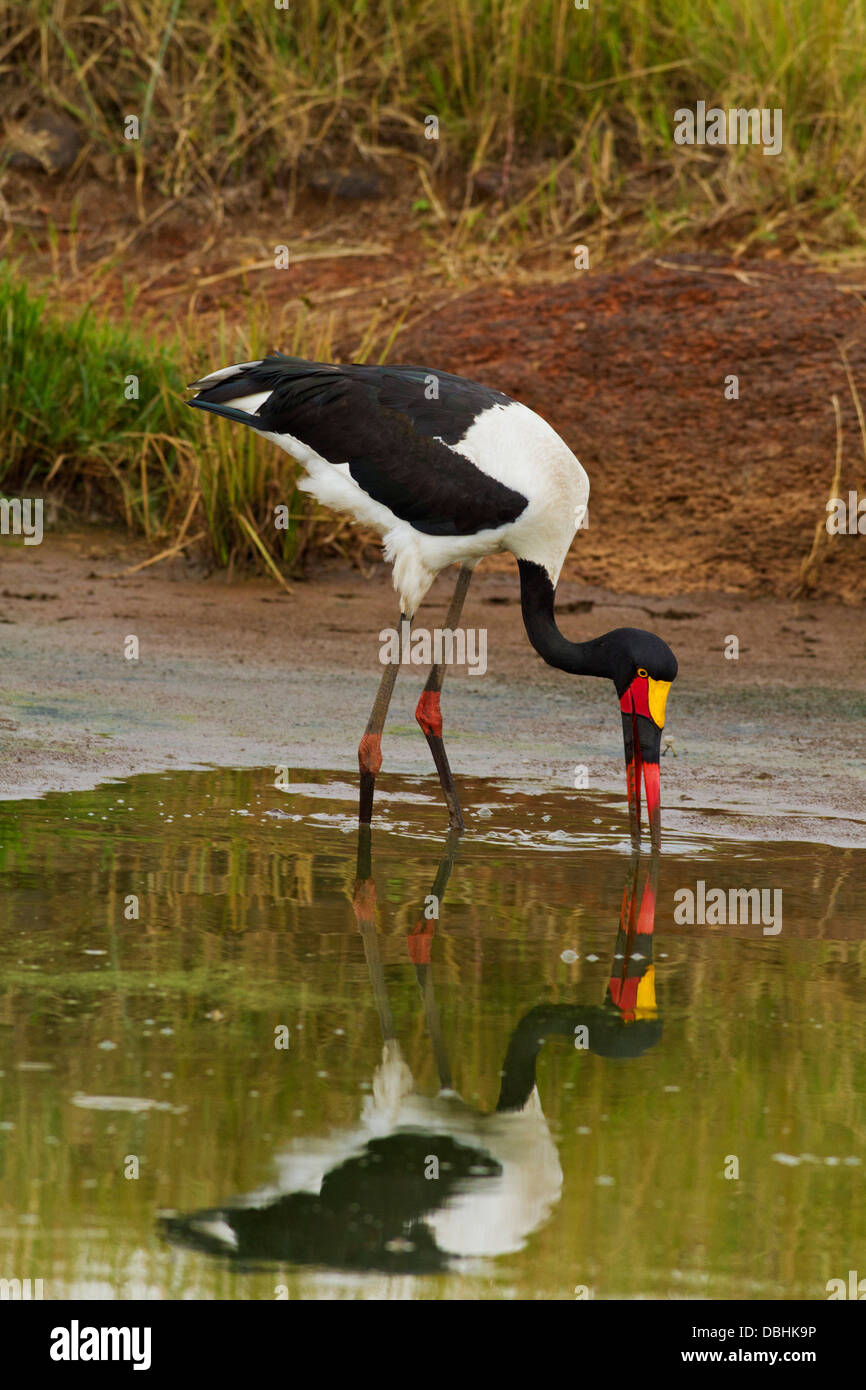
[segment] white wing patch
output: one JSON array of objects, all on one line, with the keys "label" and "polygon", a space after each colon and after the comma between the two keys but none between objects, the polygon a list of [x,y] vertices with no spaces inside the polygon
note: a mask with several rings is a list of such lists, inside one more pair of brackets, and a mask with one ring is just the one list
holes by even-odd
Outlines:
[{"label": "white wing patch", "polygon": [[269,390],[241,397],[234,398],[226,404],[231,406],[234,409],[242,410],[250,414],[254,414],[270,397],[273,392]]},{"label": "white wing patch", "polygon": [[202,1235],[218,1241],[225,1248],[238,1249],[238,1238],[232,1227],[224,1219],[212,1218],[198,1220],[191,1222],[191,1227]]},{"label": "white wing patch", "polygon": [[193,389],[208,389],[226,380],[248,368],[260,366],[263,359],[252,362],[233,364],[215,371],[191,384]]}]

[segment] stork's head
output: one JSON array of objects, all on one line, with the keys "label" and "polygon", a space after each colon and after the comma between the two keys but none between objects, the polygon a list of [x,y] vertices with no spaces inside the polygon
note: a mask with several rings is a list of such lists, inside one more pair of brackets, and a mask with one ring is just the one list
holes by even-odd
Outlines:
[{"label": "stork's head", "polygon": [[643,773],[652,843],[655,848],[660,844],[660,784],[659,763],[661,735],[664,726],[667,697],[678,670],[676,657],[666,643],[656,635],[639,629],[622,628],[607,635],[612,651],[613,678],[621,708],[627,773],[627,784],[633,839],[639,839],[641,768]]},{"label": "stork's head", "polygon": [[659,753],[668,692],[678,670],[676,657],[666,643],[653,633],[633,628],[619,628],[584,642],[572,642],[559,631],[554,616],[554,571],[526,558],[519,558],[522,612],[527,634],[536,651],[553,667],[575,674],[611,679],[615,685],[622,713],[633,843],[640,841],[640,776],[643,769],[653,847],[660,846],[660,810]]}]

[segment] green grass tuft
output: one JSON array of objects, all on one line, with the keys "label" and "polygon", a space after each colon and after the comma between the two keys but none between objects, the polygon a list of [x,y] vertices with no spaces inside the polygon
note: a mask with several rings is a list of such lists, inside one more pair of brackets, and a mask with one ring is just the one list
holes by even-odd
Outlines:
[{"label": "green grass tuft", "polygon": [[[182,389],[200,364],[213,365],[213,348],[196,342],[183,349],[175,337],[159,346],[131,325],[131,306],[121,322],[102,320],[89,307],[67,318],[48,312],[44,302],[7,268],[0,272],[0,492],[10,495],[50,495],[80,514],[125,521],[129,531],[169,550],[183,542],[193,543],[216,564],[250,561],[267,570],[297,561],[311,531],[307,500],[296,491],[297,468],[287,456],[263,444],[253,433],[186,408]],[[221,362],[250,359],[246,337],[221,329],[218,350]],[[292,518],[288,530],[275,530],[273,507],[287,503]],[[190,357],[197,365],[183,367]]]}]

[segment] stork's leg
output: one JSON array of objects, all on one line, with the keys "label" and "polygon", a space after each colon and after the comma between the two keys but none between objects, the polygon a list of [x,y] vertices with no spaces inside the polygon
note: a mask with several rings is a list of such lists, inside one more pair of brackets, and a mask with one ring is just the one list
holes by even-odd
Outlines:
[{"label": "stork's leg", "polygon": [[[413,964],[424,1004],[428,1033],[431,1039],[441,1090],[450,1090],[452,1086],[451,1074],[435,995],[430,961],[433,937],[457,851],[459,831],[452,829],[449,833],[444,853],[430,893],[425,901],[425,914],[420,916],[408,936],[408,951]],[[427,904],[433,907],[433,917],[427,918]]]},{"label": "stork's leg", "polygon": [[[445,662],[433,665],[416,709],[416,719],[424,732],[435,763],[448,809],[451,828],[462,831],[464,824],[456,789],[443,741],[440,695],[446,669]],[[446,618],[446,629],[453,632],[459,622],[472,574],[472,568],[465,565],[461,569]]]},{"label": "stork's leg", "polygon": [[400,643],[400,654],[397,662],[390,662],[385,668],[369,719],[358,749],[360,776],[359,821],[363,825],[371,822],[376,775],[382,765],[381,738],[405,644],[408,640],[409,619],[401,612],[399,625]]},{"label": "stork's leg", "polygon": [[371,830],[369,825],[360,825],[358,833],[357,867],[353,901],[353,908],[364,945],[364,950],[380,1023],[383,1040],[386,1044],[395,1038],[393,1018],[388,999],[375,922],[376,902],[376,889],[372,874],[371,843]]}]

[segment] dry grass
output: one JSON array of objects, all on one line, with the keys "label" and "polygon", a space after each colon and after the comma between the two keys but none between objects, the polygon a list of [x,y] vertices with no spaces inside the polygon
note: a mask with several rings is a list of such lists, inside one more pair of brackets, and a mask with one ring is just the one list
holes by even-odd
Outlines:
[{"label": "dry grass", "polygon": [[[0,69],[5,89],[0,114],[10,117],[41,102],[63,109],[79,123],[86,141],[79,160],[134,188],[142,218],[146,185],[171,198],[207,188],[217,197],[243,181],[286,185],[290,198],[307,172],[325,164],[382,163],[393,157],[413,173],[419,200],[459,244],[570,235],[580,227],[603,241],[634,222],[651,243],[701,235],[745,249],[757,241],[818,249],[862,243],[866,126],[862,95],[866,73],[866,10],[858,0],[634,0],[577,10],[571,0],[392,0],[390,4],[310,0],[282,11],[260,0],[138,0],[36,0],[28,7],[0,0]],[[784,114],[784,153],[771,159],[754,147],[674,147],[674,111],[702,99],[723,107],[780,107]],[[124,139],[124,119],[134,114],[140,122],[140,140]],[[439,141],[423,138],[427,114],[440,120]],[[480,200],[478,174],[485,174],[488,200]]]}]

